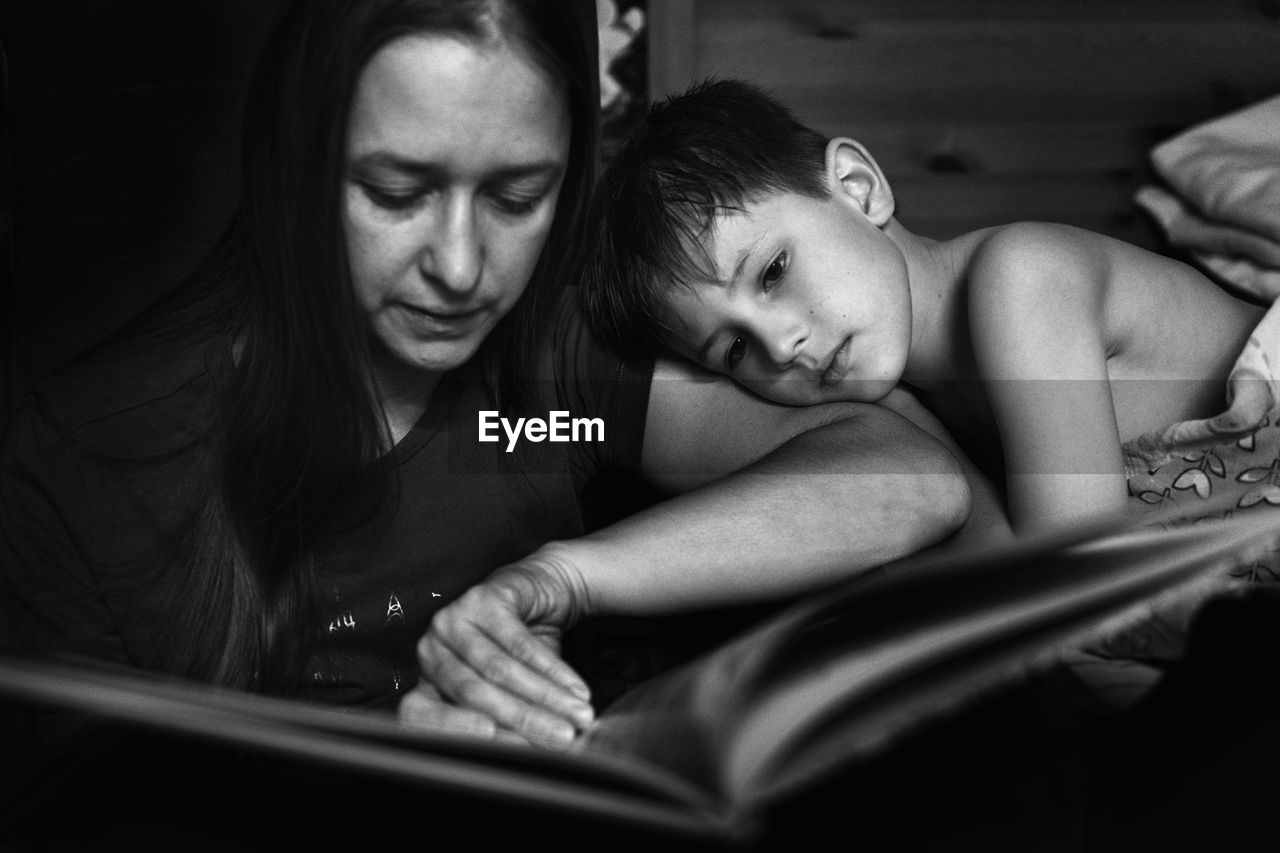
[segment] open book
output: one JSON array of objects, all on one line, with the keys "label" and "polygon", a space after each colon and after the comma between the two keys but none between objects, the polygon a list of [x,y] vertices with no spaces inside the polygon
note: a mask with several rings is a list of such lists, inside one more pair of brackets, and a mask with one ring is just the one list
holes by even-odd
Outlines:
[{"label": "open book", "polygon": [[560,753],[404,728],[389,716],[326,708],[200,686],[73,661],[0,658],[0,701],[79,711],[275,756],[305,759],[336,772],[359,769],[400,786],[457,793],[695,839],[749,839],[763,809],[782,798],[798,796],[836,770],[881,754],[919,728],[1053,659],[1058,651],[1131,619],[1137,607],[1222,576],[1226,569],[1274,549],[1280,536],[1280,512],[1262,509],[1206,524],[1172,524],[1172,518],[1095,522],[989,551],[904,562],[806,597],[710,653],[629,692],[607,709],[571,752]]}]

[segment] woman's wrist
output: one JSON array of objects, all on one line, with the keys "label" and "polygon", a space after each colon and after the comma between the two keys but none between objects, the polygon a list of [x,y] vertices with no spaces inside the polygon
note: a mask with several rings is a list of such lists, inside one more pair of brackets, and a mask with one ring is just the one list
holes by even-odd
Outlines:
[{"label": "woman's wrist", "polygon": [[594,614],[591,593],[581,569],[581,549],[570,541],[553,541],[545,544],[521,560],[503,567],[489,579],[494,582],[515,587],[517,595],[527,596],[531,612],[543,614],[566,630],[581,620]]}]

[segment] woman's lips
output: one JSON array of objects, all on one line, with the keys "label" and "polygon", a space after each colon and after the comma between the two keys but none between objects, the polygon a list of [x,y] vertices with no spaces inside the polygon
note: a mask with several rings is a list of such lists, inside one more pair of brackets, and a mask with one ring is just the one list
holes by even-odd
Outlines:
[{"label": "woman's lips", "polygon": [[420,330],[438,334],[464,334],[471,326],[474,320],[483,314],[483,309],[479,308],[464,311],[450,310],[431,310],[407,303],[400,303],[400,307],[413,325]]}]

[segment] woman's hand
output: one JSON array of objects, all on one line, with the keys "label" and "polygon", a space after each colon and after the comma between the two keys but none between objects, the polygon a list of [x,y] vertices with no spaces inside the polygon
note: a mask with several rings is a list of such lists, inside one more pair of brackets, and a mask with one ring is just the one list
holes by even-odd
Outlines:
[{"label": "woman's hand", "polygon": [[581,580],[572,564],[553,543],[520,562],[503,567],[435,615],[430,628],[418,644],[421,683],[401,699],[398,716],[405,722],[507,740],[520,740],[553,748],[565,748],[594,717],[586,684],[559,656],[560,635],[581,616],[586,601]]}]

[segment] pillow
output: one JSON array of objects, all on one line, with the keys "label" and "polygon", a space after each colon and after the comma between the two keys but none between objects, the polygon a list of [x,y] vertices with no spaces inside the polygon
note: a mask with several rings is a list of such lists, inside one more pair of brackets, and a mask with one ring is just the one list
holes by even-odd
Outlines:
[{"label": "pillow", "polygon": [[1156,146],[1151,152],[1151,161],[1155,170],[1188,205],[1205,219],[1235,226],[1280,243],[1280,95],[1191,128]]},{"label": "pillow", "polygon": [[1148,212],[1164,231],[1171,244],[1188,250],[1193,261],[1213,277],[1242,297],[1266,304],[1272,303],[1280,294],[1280,243],[1259,234],[1231,225],[1205,219],[1170,192],[1158,186],[1149,185],[1139,188],[1134,197],[1136,202]]}]

